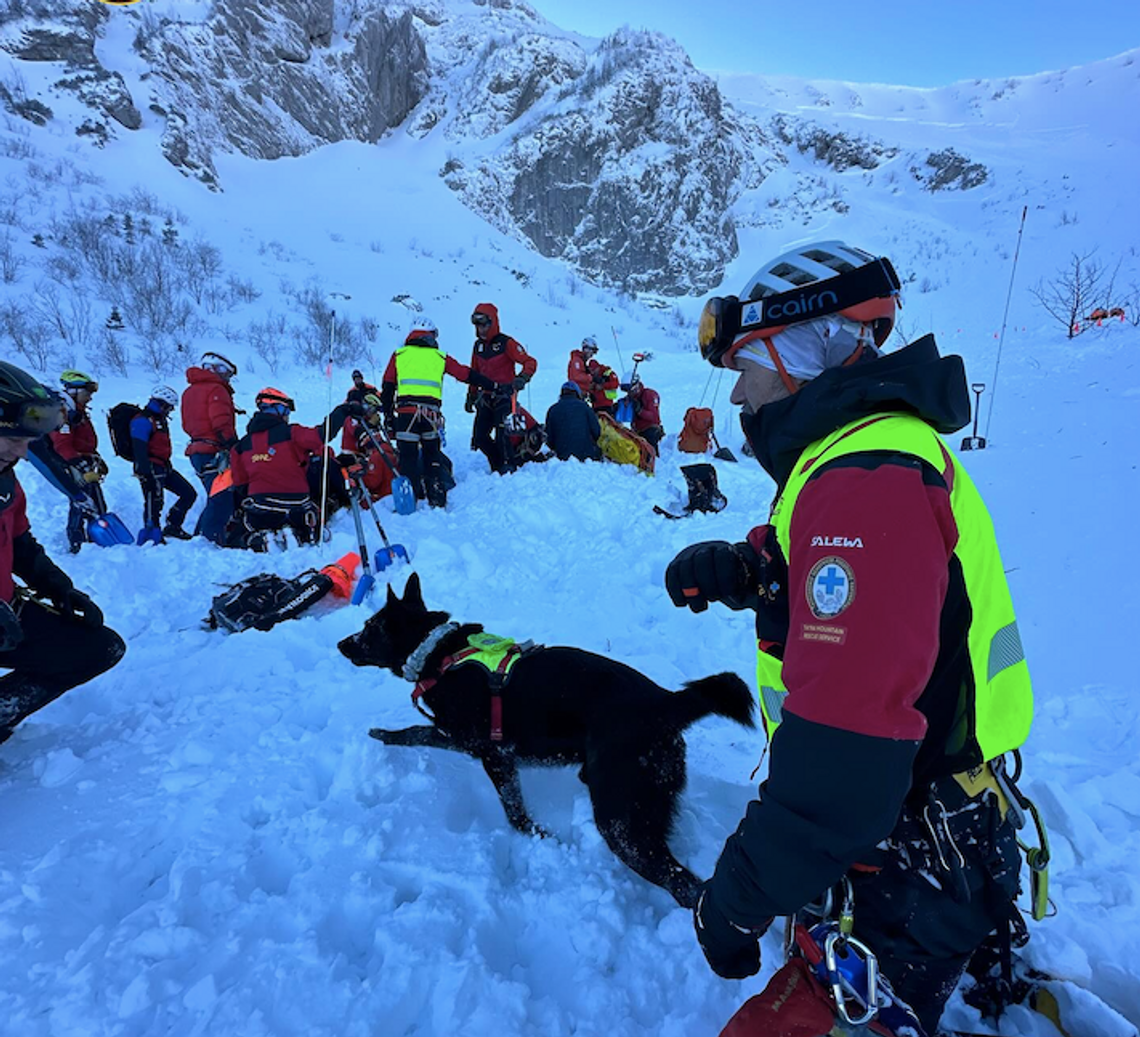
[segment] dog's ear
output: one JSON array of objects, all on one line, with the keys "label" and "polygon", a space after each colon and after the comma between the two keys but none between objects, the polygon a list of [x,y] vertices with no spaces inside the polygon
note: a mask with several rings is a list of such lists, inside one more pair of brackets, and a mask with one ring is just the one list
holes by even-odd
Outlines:
[{"label": "dog's ear", "polygon": [[418,606],[421,610],[425,609],[418,572],[413,571],[406,584],[404,592],[403,602],[407,605]]},{"label": "dog's ear", "polygon": [[399,600],[395,594],[390,582],[387,585],[387,596],[386,605],[395,605]]}]

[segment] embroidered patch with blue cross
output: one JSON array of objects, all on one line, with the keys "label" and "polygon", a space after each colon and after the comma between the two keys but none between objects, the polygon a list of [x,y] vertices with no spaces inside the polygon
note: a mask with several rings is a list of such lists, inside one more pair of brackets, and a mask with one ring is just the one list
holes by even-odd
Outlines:
[{"label": "embroidered patch with blue cross", "polygon": [[852,569],[848,562],[838,556],[828,556],[816,563],[809,572],[806,584],[806,598],[812,614],[818,619],[829,620],[835,618],[849,607],[854,600],[856,591],[856,580]]}]

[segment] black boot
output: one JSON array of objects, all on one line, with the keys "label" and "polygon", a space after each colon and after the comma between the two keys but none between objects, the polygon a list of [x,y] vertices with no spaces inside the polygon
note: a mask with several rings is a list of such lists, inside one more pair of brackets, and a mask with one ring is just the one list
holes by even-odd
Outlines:
[{"label": "black boot", "polygon": [[192,539],[192,534],[184,530],[181,524],[176,524],[168,522],[162,531],[165,538],[181,540],[188,540]]}]

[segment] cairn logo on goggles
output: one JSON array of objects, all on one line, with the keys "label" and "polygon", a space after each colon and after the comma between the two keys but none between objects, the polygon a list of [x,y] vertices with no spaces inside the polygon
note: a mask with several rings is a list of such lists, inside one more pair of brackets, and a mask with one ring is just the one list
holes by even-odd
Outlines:
[{"label": "cairn logo on goggles", "polygon": [[833,312],[840,302],[836,291],[826,290],[789,299],[781,297],[764,304],[761,321],[772,321],[803,317],[819,311],[823,313]]},{"label": "cairn logo on goggles", "polygon": [[834,536],[823,536],[817,535],[812,538],[811,547],[848,548],[863,548],[864,545],[861,537]]}]

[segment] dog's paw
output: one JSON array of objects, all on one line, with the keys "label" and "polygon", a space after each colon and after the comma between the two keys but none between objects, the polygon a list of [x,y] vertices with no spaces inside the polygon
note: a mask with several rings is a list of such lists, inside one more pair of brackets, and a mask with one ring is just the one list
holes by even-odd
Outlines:
[{"label": "dog's paw", "polygon": [[373,728],[369,730],[369,736],[382,742],[386,742],[393,732],[385,729],[377,728]]},{"label": "dog's paw", "polygon": [[556,839],[555,834],[551,831],[538,824],[531,822],[523,831],[528,835],[543,839]]}]

